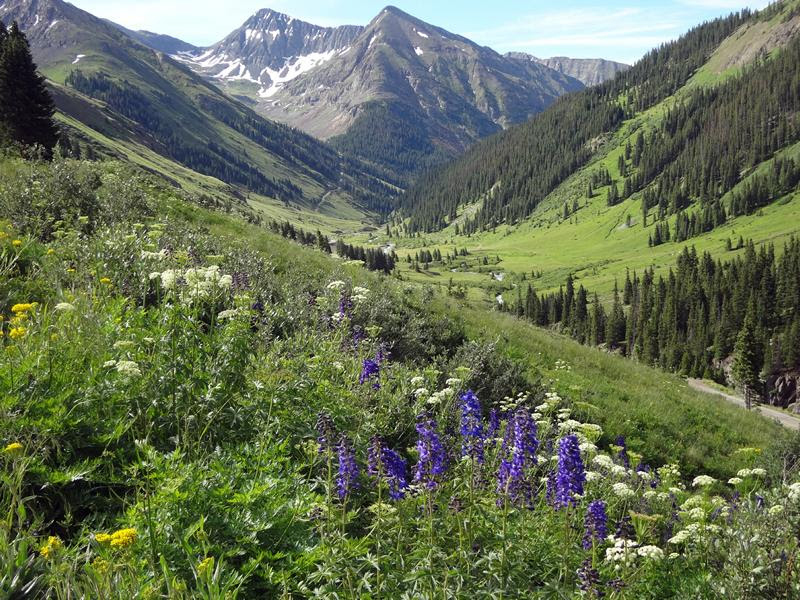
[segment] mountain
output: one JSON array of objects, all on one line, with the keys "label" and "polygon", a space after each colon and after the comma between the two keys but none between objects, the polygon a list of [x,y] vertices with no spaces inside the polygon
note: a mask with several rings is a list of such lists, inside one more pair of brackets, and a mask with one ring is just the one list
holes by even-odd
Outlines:
[{"label": "mountain", "polygon": [[98,142],[106,155],[131,157],[142,165],[171,173],[175,164],[226,183],[241,196],[251,192],[265,198],[313,209],[332,204],[342,206],[348,212],[359,211],[365,219],[371,213],[388,210],[390,190],[357,162],[344,157],[329,146],[291,128],[264,119],[165,54],[144,46],[117,27],[60,0],[9,0],[0,9],[0,16],[6,23],[16,19],[29,38],[32,51],[41,71],[52,81],[57,105],[72,134]]},{"label": "mountain", "polygon": [[508,58],[516,60],[537,62],[580,81],[587,86],[597,85],[615,77],[617,73],[629,69],[630,65],[602,59],[578,59],[563,57],[553,57],[545,59],[541,59],[526,53],[512,52],[504,55]]},{"label": "mountain", "polygon": [[567,209],[559,205],[560,215],[571,215],[581,204],[581,196],[593,197],[599,192],[611,207],[636,199],[645,205],[644,214],[656,207],[658,219],[694,219],[692,229],[707,231],[726,216],[734,216],[774,197],[769,193],[755,192],[759,199],[744,210],[730,194],[775,153],[799,140],[795,116],[800,108],[794,62],[800,43],[800,16],[796,2],[775,4],[759,13],[743,12],[697,27],[679,40],[652,51],[630,69],[602,84],[564,98],[529,122],[479,144],[458,161],[418,182],[403,200],[412,230],[435,231],[461,218],[460,230],[470,232],[523,222],[563,184],[579,179],[584,184],[577,197],[572,189]]},{"label": "mountain", "polygon": [[321,27],[307,23],[269,9],[263,9],[252,16],[239,28],[211,47],[178,52],[175,57],[211,79],[225,89],[254,98],[270,98],[289,82],[347,49],[363,30],[361,26],[344,26],[332,28]]},{"label": "mountain", "polygon": [[584,87],[579,81],[535,62],[514,60],[415,18],[394,7],[387,7],[366,27],[320,28],[268,10],[260,11],[220,43],[197,52],[175,56],[240,98],[248,98],[262,115],[299,128],[319,138],[330,139],[337,148],[378,164],[402,183],[417,170],[457,155],[477,140],[532,117],[563,94]]},{"label": "mountain", "polygon": [[171,36],[151,32],[142,30],[137,31],[128,29],[110,21],[106,21],[110,24],[118,28],[130,37],[142,44],[154,50],[168,54],[189,53],[199,51],[198,47]]}]

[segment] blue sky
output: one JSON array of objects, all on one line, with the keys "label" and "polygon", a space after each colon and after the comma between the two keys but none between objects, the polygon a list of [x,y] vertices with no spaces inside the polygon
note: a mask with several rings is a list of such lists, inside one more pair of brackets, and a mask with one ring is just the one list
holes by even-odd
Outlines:
[{"label": "blue sky", "polygon": [[[601,3],[584,0],[563,1],[475,0],[446,1],[436,0],[394,0],[395,5],[425,21],[462,35],[502,52],[523,51],[542,57],[561,55],[581,58],[600,57],[631,63],[651,48],[676,37],[697,23],[743,7],[764,8],[769,0],[611,0]],[[389,0],[192,0],[72,0],[73,4],[98,16],[111,19],[127,27],[167,33],[198,45],[210,45],[243,23],[247,17],[261,8],[271,8],[319,25],[367,24]]]}]

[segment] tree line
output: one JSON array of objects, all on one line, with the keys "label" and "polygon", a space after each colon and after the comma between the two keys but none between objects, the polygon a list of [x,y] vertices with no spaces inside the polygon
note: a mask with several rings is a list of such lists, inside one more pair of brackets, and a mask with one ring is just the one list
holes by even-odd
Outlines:
[{"label": "tree line", "polygon": [[736,351],[737,341],[752,355],[752,370],[763,379],[782,370],[800,369],[800,239],[792,238],[778,255],[773,245],[756,248],[752,241],[746,243],[742,255],[727,262],[715,261],[708,252],[700,256],[694,248],[685,248],[668,274],[657,277],[651,268],[638,275],[628,273],[621,291],[616,284],[610,306],[606,307],[596,294],[591,294],[570,275],[558,292],[539,295],[531,284],[523,295],[521,288],[516,302],[505,309],[540,326],[556,328],[584,344],[604,347],[650,364],[690,376],[711,378],[724,383],[726,360]]},{"label": "tree line", "polygon": [[462,233],[468,233],[488,229],[500,223],[515,223],[530,215],[543,199],[570,175],[588,162],[609,132],[614,131],[627,119],[672,95],[686,83],[724,39],[753,17],[753,13],[746,10],[696,27],[678,40],[653,50],[629,70],[600,85],[560,98],[549,108],[526,123],[478,143],[459,160],[422,177],[402,198],[402,210],[408,215],[410,233],[438,231],[456,217],[459,206],[467,202],[482,201],[477,213],[463,224]]},{"label": "tree line", "polygon": [[313,233],[304,230],[286,221],[282,222],[271,220],[264,225],[273,232],[285,238],[305,246],[312,247],[331,255],[334,248],[338,256],[351,260],[362,261],[368,270],[390,273],[394,270],[397,259],[396,252],[387,252],[382,248],[367,248],[355,245],[350,245],[340,240],[332,242],[319,230]]}]

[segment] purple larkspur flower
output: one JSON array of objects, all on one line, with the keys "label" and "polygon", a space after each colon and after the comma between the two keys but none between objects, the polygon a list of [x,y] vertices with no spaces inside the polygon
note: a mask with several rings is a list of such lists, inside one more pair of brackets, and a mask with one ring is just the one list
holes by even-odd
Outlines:
[{"label": "purple larkspur flower", "polygon": [[599,572],[592,566],[592,560],[588,557],[582,564],[581,568],[577,569],[578,581],[580,590],[589,598],[603,598],[605,595],[604,590],[600,587],[601,581]]},{"label": "purple larkspur flower", "polygon": [[462,440],[462,457],[469,457],[480,464],[484,464],[484,426],[481,408],[478,398],[471,389],[460,396],[461,408],[461,421],[460,432]]},{"label": "purple larkspur flower", "polygon": [[358,479],[359,475],[359,468],[353,451],[349,441],[346,436],[342,435],[337,445],[338,469],[336,480],[338,495],[340,499],[344,499],[353,491],[359,487]]},{"label": "purple larkspur flower", "polygon": [[537,428],[527,409],[519,408],[507,423],[500,454],[501,458],[498,473],[498,481],[497,490],[500,495],[507,495],[515,504],[524,501],[529,504],[532,496],[532,487],[529,475],[529,469],[537,464],[536,452],[539,446],[539,442],[537,438]]},{"label": "purple larkspur flower", "polygon": [[585,530],[582,542],[583,548],[587,550],[591,549],[595,541],[602,542],[607,535],[607,522],[606,505],[604,501],[600,500],[595,500],[588,505],[585,521]]},{"label": "purple larkspur flower", "polygon": [[319,452],[322,453],[333,448],[334,440],[336,432],[333,422],[329,414],[320,412],[318,415],[316,423],[316,428],[318,435],[317,440],[319,448]]},{"label": "purple larkspur flower", "polygon": [[616,438],[615,444],[620,447],[618,457],[621,461],[623,465],[626,469],[630,467],[630,461],[629,456],[627,452],[627,448],[626,441],[624,436],[621,435]]},{"label": "purple larkspur flower", "polygon": [[584,465],[580,455],[579,441],[576,435],[572,434],[564,437],[559,441],[558,456],[558,466],[555,484],[555,504],[557,508],[562,508],[577,504],[577,497],[583,494],[585,479]]},{"label": "purple larkspur flower", "polygon": [[402,499],[405,495],[405,490],[409,487],[406,475],[406,460],[401,457],[399,453],[386,446],[378,435],[371,440],[368,457],[368,473],[379,482],[384,480],[388,485],[390,498],[394,500]]},{"label": "purple larkspur flower", "polygon": [[339,306],[339,315],[342,317],[349,315],[353,307],[353,303],[348,293],[343,293],[340,299]]},{"label": "purple larkspur flower", "polygon": [[375,390],[380,389],[380,367],[378,363],[372,359],[364,359],[362,369],[359,379],[359,384],[362,385],[372,379],[373,381],[372,385]]},{"label": "purple larkspur flower", "polygon": [[416,446],[418,454],[418,461],[415,469],[414,482],[423,484],[428,489],[435,489],[439,484],[439,479],[446,469],[446,454],[440,438],[436,430],[436,422],[429,416],[423,413],[417,421],[416,428],[419,436]]}]

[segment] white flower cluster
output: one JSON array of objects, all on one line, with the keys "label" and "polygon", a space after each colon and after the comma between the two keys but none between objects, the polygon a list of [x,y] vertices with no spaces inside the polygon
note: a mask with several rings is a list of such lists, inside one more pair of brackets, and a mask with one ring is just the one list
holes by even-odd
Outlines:
[{"label": "white flower cluster", "polygon": [[152,272],[148,279],[153,280],[160,279],[161,287],[166,291],[177,291],[179,278],[183,278],[186,284],[183,294],[185,299],[191,302],[205,299],[210,297],[215,293],[230,290],[233,278],[229,275],[220,273],[219,266],[214,265],[207,267],[190,268],[184,271],[171,269],[161,272]]},{"label": "white flower cluster", "polygon": [[612,459],[607,455],[603,454],[599,454],[592,459],[593,464],[599,467],[610,471],[615,465]]},{"label": "white flower cluster", "polygon": [[705,475],[700,475],[695,477],[692,483],[693,487],[707,487],[714,484],[717,480],[711,476]]},{"label": "white flower cluster", "polygon": [[737,477],[743,479],[751,476],[758,477],[766,477],[766,470],[762,468],[754,468],[752,469],[742,469],[737,472]]},{"label": "white flower cluster", "polygon": [[360,287],[358,286],[353,288],[353,294],[352,299],[356,304],[365,302],[368,298],[370,291],[368,288]]},{"label": "white flower cluster", "polygon": [[637,551],[638,556],[642,557],[649,560],[658,561],[664,559],[664,553],[662,549],[656,546],[652,545],[645,545],[638,548]]},{"label": "white flower cluster", "polygon": [[796,482],[788,486],[788,499],[793,502],[800,502],[800,482]]},{"label": "white flower cluster", "polygon": [[684,529],[680,531],[667,541],[669,544],[679,545],[688,542],[701,542],[708,534],[715,535],[721,533],[721,528],[714,524],[691,523]]},{"label": "white flower cluster", "polygon": [[635,491],[629,487],[626,483],[621,482],[617,482],[612,485],[612,489],[615,495],[622,499],[627,499],[631,498],[635,496]]},{"label": "white flower cluster", "polygon": [[116,364],[116,371],[122,375],[129,378],[140,377],[142,374],[140,369],[136,362],[130,361],[117,361]]},{"label": "white flower cluster", "polygon": [[345,282],[340,280],[336,280],[331,282],[327,285],[327,289],[333,291],[339,291],[343,290],[346,286]]},{"label": "white flower cluster", "polygon": [[168,254],[166,250],[163,249],[157,252],[147,251],[143,251],[141,255],[142,260],[155,260],[159,261],[167,259]]},{"label": "white flower cluster", "polygon": [[623,567],[629,567],[634,564],[637,555],[636,548],[637,545],[635,541],[624,539],[618,539],[613,536],[609,536],[608,540],[613,542],[613,547],[607,548],[605,555],[606,562],[613,563],[616,571]]},{"label": "white flower cluster", "polygon": [[419,386],[423,384],[425,380],[426,379],[422,376],[416,376],[412,378],[411,377],[410,384],[414,386]]},{"label": "white flower cluster", "polygon": [[555,370],[572,371],[572,367],[565,361],[560,359],[555,361]]}]

